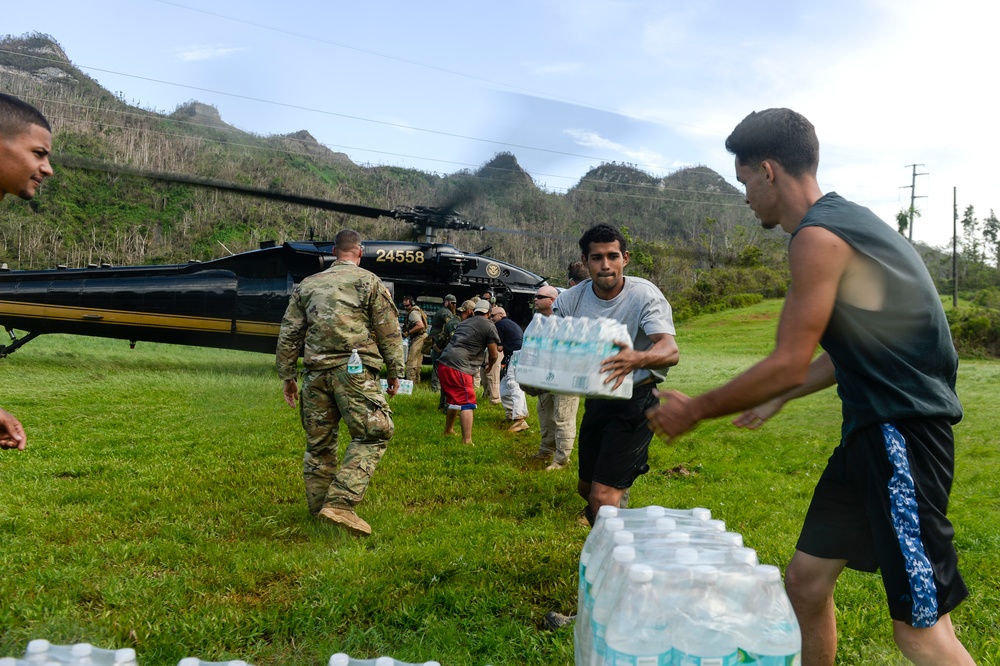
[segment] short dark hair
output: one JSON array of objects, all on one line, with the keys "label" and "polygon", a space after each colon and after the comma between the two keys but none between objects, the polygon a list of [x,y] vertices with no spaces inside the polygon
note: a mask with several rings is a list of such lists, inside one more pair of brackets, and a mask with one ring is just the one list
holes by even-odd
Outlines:
[{"label": "short dark hair", "polygon": [[756,167],[763,160],[772,160],[778,163],[792,176],[815,175],[819,165],[819,145],[814,126],[801,114],[786,108],[773,108],[751,113],[740,122],[726,140],[725,148],[735,156],[739,165]]},{"label": "short dark hair", "polygon": [[590,277],[588,267],[583,261],[576,261],[569,264],[567,270],[568,279],[572,280],[577,283],[584,281]]},{"label": "short dark hair", "polygon": [[627,251],[627,240],[620,230],[610,225],[604,223],[600,223],[587,230],[579,240],[579,246],[584,257],[588,255],[591,243],[607,243],[618,241],[620,245],[620,249],[623,254]]},{"label": "short dark hair", "polygon": [[8,94],[0,93],[0,137],[12,137],[23,133],[31,125],[38,125],[51,132],[51,127],[43,114],[30,104]]},{"label": "short dark hair", "polygon": [[362,241],[362,237],[357,231],[350,229],[343,229],[336,234],[334,241],[335,246],[338,248],[346,251],[351,250],[361,245]]}]

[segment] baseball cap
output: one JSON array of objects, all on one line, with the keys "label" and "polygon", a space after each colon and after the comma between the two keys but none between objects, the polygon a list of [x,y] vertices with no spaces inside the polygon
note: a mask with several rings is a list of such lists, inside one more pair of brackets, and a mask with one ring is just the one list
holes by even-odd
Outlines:
[{"label": "baseball cap", "polygon": [[491,304],[486,300],[479,300],[475,305],[474,312],[478,314],[479,313],[485,313],[489,312],[491,308]]},{"label": "baseball cap", "polygon": [[443,302],[446,303],[453,302],[457,302],[457,299],[455,295],[452,294],[448,294],[444,297]]},{"label": "baseball cap", "polygon": [[472,311],[475,309],[477,304],[476,301],[470,299],[463,302],[458,309],[461,311]]}]

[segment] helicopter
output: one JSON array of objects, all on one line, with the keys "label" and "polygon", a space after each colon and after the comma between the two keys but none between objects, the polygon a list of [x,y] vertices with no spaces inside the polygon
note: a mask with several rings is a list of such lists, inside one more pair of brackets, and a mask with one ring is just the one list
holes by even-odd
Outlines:
[{"label": "helicopter", "polygon": [[[10,336],[10,344],[0,346],[0,357],[7,356],[42,334],[60,333],[128,340],[132,346],[141,341],[274,353],[281,322],[291,292],[302,279],[329,267],[333,261],[333,241],[264,241],[259,248],[209,261],[167,265],[117,266],[96,263],[83,268],[60,267],[40,270],[12,270],[0,266],[0,323]],[[442,306],[445,294],[455,295],[460,301],[491,292],[513,320],[524,326],[531,318],[533,294],[547,278],[484,254],[465,252],[449,244],[435,242],[435,229],[488,230],[462,219],[451,204],[440,207],[421,206],[384,209],[311,198],[177,174],[141,172],[76,158],[62,159],[63,166],[129,174],[240,193],[371,218],[390,217],[410,224],[424,236],[424,241],[363,241],[361,266],[379,276],[398,304],[405,295],[413,296],[428,314]]]}]

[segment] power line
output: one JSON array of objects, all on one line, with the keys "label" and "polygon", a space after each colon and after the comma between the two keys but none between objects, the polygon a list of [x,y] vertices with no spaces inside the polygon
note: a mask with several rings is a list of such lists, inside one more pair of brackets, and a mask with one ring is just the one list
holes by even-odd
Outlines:
[{"label": "power line", "polygon": [[[562,102],[618,115],[626,115],[617,110],[551,94],[457,70],[451,69],[377,51],[277,27],[182,4],[168,0],[153,0],[159,3],[232,21],[312,41],[362,53],[473,80],[527,93],[545,99]],[[696,126],[672,121],[665,121],[672,125],[694,129],[703,129]]]},{"label": "power line", "polygon": [[[68,122],[100,125],[117,129],[130,130],[146,134],[176,138],[193,139],[190,135],[167,132],[132,126],[110,124],[107,120],[95,121],[50,114],[52,118]],[[602,196],[652,200],[676,203],[687,203],[728,207],[743,207],[743,203],[708,202],[688,199],[678,199],[617,192],[594,192],[592,193]],[[118,114],[135,118],[145,119],[152,117],[152,112],[142,112],[106,109],[98,107],[31,96],[26,96],[27,99],[61,105],[76,109]],[[217,140],[205,137],[195,137],[200,141],[283,154],[290,154],[316,157],[306,152],[259,145]],[[618,185],[638,190],[647,190],[661,192],[692,192],[682,188],[669,188],[654,184],[619,183]],[[723,197],[743,198],[741,194],[710,191],[706,190],[698,190],[694,193]],[[347,150],[362,150],[384,154],[421,159],[432,159],[353,147],[336,145]],[[175,118],[167,118],[170,122],[195,127],[207,127],[202,124]],[[584,178],[575,179],[579,183],[607,184],[605,180]],[[446,162],[452,164],[473,168],[482,166],[457,162]],[[545,176],[560,178],[571,178],[552,174],[537,174]],[[479,176],[484,180],[500,182],[500,179]],[[505,170],[497,167],[488,167],[500,171]],[[260,140],[269,140],[263,136]],[[327,144],[318,144],[328,148]],[[507,170],[513,174],[515,170]]]},{"label": "power line", "polygon": [[[581,154],[475,137],[437,130],[378,120],[316,108],[281,102],[208,88],[183,84],[112,70],[85,65],[72,65],[79,69],[106,73],[154,83],[188,89],[286,108],[362,122],[459,139],[479,142],[511,148],[517,148],[551,154],[603,162],[609,161],[598,156]],[[0,49],[0,52],[62,65],[67,64],[61,60]],[[657,169],[663,168],[658,165],[641,164],[641,166]]]}]

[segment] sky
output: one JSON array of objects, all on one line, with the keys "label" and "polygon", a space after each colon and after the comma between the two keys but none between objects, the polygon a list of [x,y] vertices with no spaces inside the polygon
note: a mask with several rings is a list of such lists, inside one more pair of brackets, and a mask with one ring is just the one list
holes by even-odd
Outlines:
[{"label": "sky", "polygon": [[732,157],[724,149],[725,137],[750,111],[789,106],[813,122],[821,143],[820,186],[866,206],[892,225],[899,210],[909,208],[912,184],[918,211],[912,238],[939,247],[951,242],[954,192],[960,214],[971,204],[980,220],[1000,205],[1000,193],[992,186],[991,171],[1000,147],[989,81],[996,78],[994,43],[1000,5],[964,0],[880,0],[736,2],[721,0],[508,0],[502,3],[311,0],[52,0],[42,4],[18,3],[4,9],[0,34],[46,33],[55,39],[75,65],[129,103],[168,113],[192,99],[215,106],[225,122],[261,136],[307,130],[320,142],[361,164],[404,166],[442,174],[477,168],[502,151],[512,152],[540,186],[561,193],[602,162],[629,163],[658,177],[697,164],[712,168],[736,186]]}]

